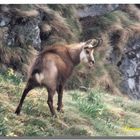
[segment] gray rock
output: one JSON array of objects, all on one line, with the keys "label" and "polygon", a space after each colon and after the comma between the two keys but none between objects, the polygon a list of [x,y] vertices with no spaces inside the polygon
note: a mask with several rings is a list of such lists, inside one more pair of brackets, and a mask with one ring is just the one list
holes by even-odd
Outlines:
[{"label": "gray rock", "polygon": [[0,14],[0,27],[3,27],[9,24],[11,19],[10,18],[10,17]]},{"label": "gray rock", "polygon": [[[125,91],[131,98],[136,99],[140,99],[140,37],[136,38],[138,39],[134,39],[130,40],[130,44],[129,42],[128,44],[125,49],[127,49],[125,50],[130,52],[128,53],[124,55],[123,54],[123,59],[119,68],[123,75],[124,79],[122,85],[126,85],[124,86],[122,86],[124,92]],[[133,56],[137,56],[135,57],[130,57],[130,55],[132,55],[133,53]]]},{"label": "gray rock", "polygon": [[108,13],[114,10],[119,7],[119,4],[93,4],[95,5],[90,5],[83,8],[79,9],[77,13],[78,17],[82,18],[85,17],[89,16],[94,17],[92,16],[102,15],[106,13]]}]

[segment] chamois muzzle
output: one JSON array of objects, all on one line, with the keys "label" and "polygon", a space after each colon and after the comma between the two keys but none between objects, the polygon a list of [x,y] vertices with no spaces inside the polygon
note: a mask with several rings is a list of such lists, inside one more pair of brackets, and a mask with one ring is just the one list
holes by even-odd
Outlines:
[{"label": "chamois muzzle", "polygon": [[88,66],[89,64],[89,68],[93,67],[93,66],[95,62],[94,60],[90,60]]},{"label": "chamois muzzle", "polygon": [[94,56],[90,58],[89,57],[88,64],[89,68],[92,68],[94,66],[95,62]]}]

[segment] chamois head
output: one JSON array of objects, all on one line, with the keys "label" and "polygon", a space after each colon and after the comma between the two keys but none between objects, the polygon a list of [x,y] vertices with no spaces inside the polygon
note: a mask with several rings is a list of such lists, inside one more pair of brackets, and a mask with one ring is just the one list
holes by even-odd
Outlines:
[{"label": "chamois head", "polygon": [[95,48],[101,45],[102,41],[102,39],[91,39],[87,41],[86,41],[83,46],[82,50],[80,54],[80,60],[89,64],[89,67],[92,67],[95,62],[94,56],[94,52]]}]

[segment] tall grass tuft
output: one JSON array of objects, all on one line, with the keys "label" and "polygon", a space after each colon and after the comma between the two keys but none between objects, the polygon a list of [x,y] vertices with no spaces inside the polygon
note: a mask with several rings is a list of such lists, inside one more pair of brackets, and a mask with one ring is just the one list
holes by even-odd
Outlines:
[{"label": "tall grass tuft", "polygon": [[80,95],[76,93],[78,92],[74,92],[72,95],[72,98],[75,102],[76,106],[78,107],[80,111],[91,116],[91,117],[95,118],[100,115],[102,114],[105,109],[105,105],[102,102],[102,91],[100,90],[89,90],[87,94],[85,95]]},{"label": "tall grass tuft", "polygon": [[5,123],[4,114],[5,111],[4,110],[3,106],[0,106],[0,136],[6,136],[7,132],[7,127]]}]

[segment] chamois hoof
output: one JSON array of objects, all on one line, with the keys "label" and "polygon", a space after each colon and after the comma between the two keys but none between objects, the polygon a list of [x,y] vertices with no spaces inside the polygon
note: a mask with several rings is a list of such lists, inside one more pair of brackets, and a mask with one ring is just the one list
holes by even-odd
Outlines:
[{"label": "chamois hoof", "polygon": [[54,118],[58,118],[59,117],[55,114],[52,114],[53,119]]},{"label": "chamois hoof", "polygon": [[56,110],[60,113],[64,113],[64,110],[62,109],[58,109]]},{"label": "chamois hoof", "polygon": [[20,111],[18,110],[16,110],[15,113],[16,115],[20,115]]}]

